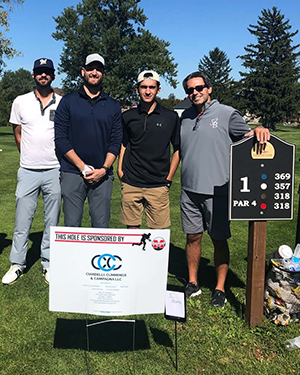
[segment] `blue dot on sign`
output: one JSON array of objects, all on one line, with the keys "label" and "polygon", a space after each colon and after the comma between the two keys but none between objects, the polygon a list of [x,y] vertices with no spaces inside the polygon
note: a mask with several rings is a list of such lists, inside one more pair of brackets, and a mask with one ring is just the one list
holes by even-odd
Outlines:
[{"label": "blue dot on sign", "polygon": [[264,181],[265,180],[267,179],[267,175],[266,174],[262,174],[261,177]]}]

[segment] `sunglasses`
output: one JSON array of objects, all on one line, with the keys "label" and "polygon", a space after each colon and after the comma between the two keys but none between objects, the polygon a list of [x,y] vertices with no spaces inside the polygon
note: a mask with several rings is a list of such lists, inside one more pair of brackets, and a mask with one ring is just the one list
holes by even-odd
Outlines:
[{"label": "sunglasses", "polygon": [[42,75],[44,72],[45,74],[50,76],[54,74],[54,70],[49,68],[37,68],[35,69],[34,70],[34,75]]},{"label": "sunglasses", "polygon": [[194,125],[192,129],[193,131],[197,130],[200,124],[200,120],[203,113],[202,111],[201,113],[199,113],[197,117]]},{"label": "sunglasses", "polygon": [[94,70],[95,69],[100,72],[103,72],[104,71],[104,67],[101,65],[94,65],[90,66],[88,65],[83,68],[88,72],[90,72]]},{"label": "sunglasses", "polygon": [[149,88],[151,90],[153,90],[157,88],[157,86],[152,86],[140,85],[139,88],[145,90]]},{"label": "sunglasses", "polygon": [[198,116],[195,122],[194,126],[192,130],[194,131],[197,130],[200,124],[200,117]]},{"label": "sunglasses", "polygon": [[186,89],[186,93],[189,95],[193,94],[194,90],[196,90],[198,92],[202,92],[204,88],[208,87],[205,85],[198,85],[194,87],[190,87]]}]

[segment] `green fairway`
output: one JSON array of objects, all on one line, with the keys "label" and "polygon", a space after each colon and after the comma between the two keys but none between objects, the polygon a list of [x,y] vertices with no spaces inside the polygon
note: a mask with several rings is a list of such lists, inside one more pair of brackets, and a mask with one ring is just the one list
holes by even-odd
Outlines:
[{"label": "green fairway", "polygon": [[[162,314],[131,317],[136,319],[136,352],[131,352],[132,328],[128,322],[122,326],[90,327],[90,352],[86,351],[85,315],[77,314],[48,312],[48,288],[42,275],[39,254],[39,245],[43,228],[43,207],[40,199],[31,230],[28,257],[28,271],[12,286],[0,286],[0,374],[18,375],[47,374],[71,375],[94,374],[144,374],[148,375],[175,374],[174,322],[165,320]],[[232,234],[229,244],[231,251],[230,269],[227,281],[227,294],[228,302],[223,310],[211,308],[209,304],[215,281],[212,244],[208,236],[204,236],[202,257],[199,276],[202,294],[187,302],[187,321],[185,325],[178,324],[178,374],[223,374],[230,375],[249,374],[287,375],[300,373],[300,349],[289,353],[283,344],[286,340],[300,335],[300,323],[292,323],[286,327],[277,327],[264,318],[263,326],[250,330],[244,320],[248,222],[233,222],[231,226]],[[0,127],[0,158],[1,162],[0,197],[0,278],[8,269],[14,224],[16,175],[19,164],[19,156],[10,127]],[[275,250],[283,243],[294,248],[298,205],[298,187],[300,180],[299,148],[300,144],[300,129],[279,126],[275,135],[296,145],[294,221],[267,222],[267,254]],[[180,220],[180,174],[178,170],[171,189],[171,243],[169,267],[169,283],[180,284],[179,278],[187,278],[187,269],[185,257],[185,236],[182,231]],[[111,212],[111,228],[123,227],[119,222],[120,204],[120,181],[115,178]],[[90,227],[88,211],[86,206],[82,226]],[[70,259],[70,263],[66,265],[66,273],[72,272],[72,264],[77,259]],[[98,316],[87,316],[90,321],[100,320]],[[63,225],[63,214],[59,222]]]}]

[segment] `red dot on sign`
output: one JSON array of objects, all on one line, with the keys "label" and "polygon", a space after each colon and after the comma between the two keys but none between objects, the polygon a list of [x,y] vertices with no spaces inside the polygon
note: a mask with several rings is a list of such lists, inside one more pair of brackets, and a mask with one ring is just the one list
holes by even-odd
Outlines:
[{"label": "red dot on sign", "polygon": [[267,205],[264,203],[263,203],[260,205],[261,209],[266,209]]}]

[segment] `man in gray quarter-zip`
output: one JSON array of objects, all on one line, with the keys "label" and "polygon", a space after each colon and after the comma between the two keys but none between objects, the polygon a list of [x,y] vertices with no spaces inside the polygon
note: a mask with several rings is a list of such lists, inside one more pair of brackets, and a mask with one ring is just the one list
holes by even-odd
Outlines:
[{"label": "man in gray quarter-zip", "polygon": [[[122,119],[123,125],[123,140],[119,158],[118,173],[122,183],[121,214],[120,221],[132,229],[141,227],[143,211],[145,210],[147,226],[154,229],[161,229],[170,226],[169,201],[169,190],[179,162],[179,119],[176,113],[162,106],[156,101],[156,97],[160,90],[160,82],[158,74],[154,71],[144,71],[139,74],[136,89],[140,99],[138,106],[123,113]],[[170,147],[171,143],[173,147],[173,156],[170,164]]]},{"label": "man in gray quarter-zip", "polygon": [[17,147],[20,152],[20,167],[18,171],[18,179],[16,191],[16,209],[14,235],[10,258],[11,267],[2,279],[2,284],[12,284],[22,275],[26,265],[26,258],[29,232],[41,190],[43,195],[45,219],[45,226],[41,246],[42,269],[46,282],[49,283],[50,274],[49,263],[50,241],[50,227],[58,224],[61,200],[59,176],[59,163],[55,154],[54,143],[54,115],[61,97],[53,92],[51,84],[55,77],[53,62],[45,57],[34,61],[33,76],[36,86],[34,91],[17,97],[13,102],[9,121],[13,126],[14,134]]},{"label": "man in gray quarter-zip", "polygon": [[224,307],[226,302],[225,291],[225,284],[229,262],[229,250],[227,240],[231,237],[228,216],[228,193],[230,144],[246,136],[255,135],[258,141],[262,144],[266,143],[270,138],[270,134],[268,130],[260,126],[251,131],[238,111],[231,107],[220,104],[217,100],[211,100],[212,86],[208,77],[200,71],[189,74],[183,81],[183,87],[193,105],[183,112],[181,120],[181,144],[180,149],[182,161],[181,178],[182,189],[181,202],[181,216],[183,229],[187,236],[186,249],[189,277],[189,281],[186,287],[186,297],[193,297],[201,293],[198,283],[198,272],[201,255],[201,243],[203,232],[207,231],[212,240],[214,248],[214,260],[217,278],[217,284],[212,296],[211,305],[217,307]]}]

